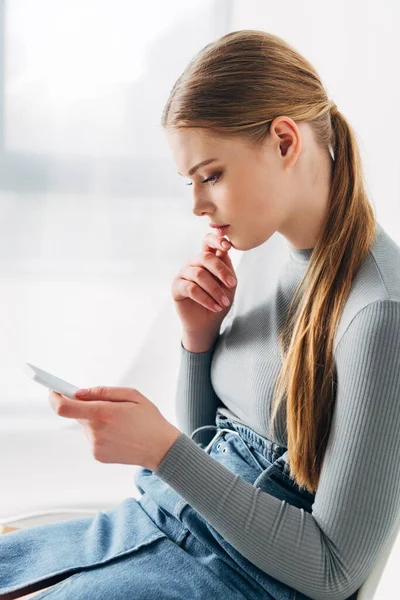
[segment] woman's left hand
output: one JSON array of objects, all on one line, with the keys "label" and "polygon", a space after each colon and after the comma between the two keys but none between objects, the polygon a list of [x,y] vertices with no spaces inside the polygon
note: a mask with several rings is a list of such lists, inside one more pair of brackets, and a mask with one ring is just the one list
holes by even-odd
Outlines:
[{"label": "woman's left hand", "polygon": [[50,391],[49,396],[49,402],[54,411],[60,416],[75,419],[83,426],[86,436],[91,441],[93,457],[100,462],[139,465],[154,471],[158,466],[169,449],[180,435],[181,431],[165,419],[157,407],[151,401],[138,391],[132,388],[120,387],[99,387],[90,388],[88,394],[81,394],[79,389],[75,394],[75,399],[70,399],[56,392]]}]

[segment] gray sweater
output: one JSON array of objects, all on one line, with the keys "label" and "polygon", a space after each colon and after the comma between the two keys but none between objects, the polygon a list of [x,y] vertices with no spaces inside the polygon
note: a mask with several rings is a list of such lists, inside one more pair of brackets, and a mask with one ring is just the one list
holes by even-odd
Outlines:
[{"label": "gray sweater", "polygon": [[374,244],[355,278],[336,332],[334,351],[337,385],[334,415],[315,500],[310,513],[258,490],[212,458],[196,443],[209,441],[210,433],[190,439],[191,432],[199,426],[215,424],[216,408],[286,447],[285,413],[281,413],[275,439],[270,435],[269,414],[274,384],[281,365],[277,337],[295,290],[306,268],[312,249],[296,250],[288,246],[287,259],[267,294],[263,286],[262,251],[244,253],[237,270],[238,282],[234,303],[222,325],[216,345],[206,353],[191,353],[181,345],[181,360],[177,386],[176,407],[181,434],[169,450],[155,472],[198,512],[235,548],[258,568],[315,600],[344,600],[353,594],[364,582],[400,517],[400,248],[378,223]]}]

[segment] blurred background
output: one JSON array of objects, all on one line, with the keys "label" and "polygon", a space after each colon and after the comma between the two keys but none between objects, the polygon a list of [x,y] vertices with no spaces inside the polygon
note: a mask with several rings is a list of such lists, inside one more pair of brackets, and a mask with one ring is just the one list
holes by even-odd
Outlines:
[{"label": "blurred background", "polygon": [[2,0],[1,11],[0,125],[1,129],[0,214],[0,265],[2,332],[0,372],[1,422],[14,427],[41,425],[47,420],[52,428],[69,425],[48,410],[46,391],[20,371],[26,360],[79,386],[116,383],[130,367],[168,294],[171,281],[187,254],[200,250],[201,236],[209,231],[206,223],[192,215],[190,187],[177,173],[159,121],[171,87],[194,53],[227,30],[229,2],[156,1],[146,4],[124,0]]},{"label": "blurred background", "polygon": [[[78,386],[127,385],[137,388],[159,406],[164,415],[175,424],[174,393],[179,364],[180,325],[171,300],[170,283],[187,259],[200,251],[202,238],[209,232],[208,221],[196,218],[192,211],[191,189],[177,173],[159,120],[171,88],[191,58],[208,43],[233,30],[259,28],[283,37],[315,65],[329,94],[354,127],[361,150],[368,191],[381,225],[400,245],[400,171],[398,145],[399,80],[396,76],[399,52],[399,3],[395,0],[322,3],[312,0],[263,1],[239,0],[154,0],[148,3],[123,0],[0,0],[0,437],[0,519],[53,507],[108,507],[137,492],[133,482],[135,466],[101,464],[94,460],[79,423],[56,415],[49,406],[47,389],[29,379],[22,368],[26,360]],[[286,244],[277,233],[260,248],[276,261],[286,259]],[[242,252],[230,250],[234,266],[239,265]]]}]

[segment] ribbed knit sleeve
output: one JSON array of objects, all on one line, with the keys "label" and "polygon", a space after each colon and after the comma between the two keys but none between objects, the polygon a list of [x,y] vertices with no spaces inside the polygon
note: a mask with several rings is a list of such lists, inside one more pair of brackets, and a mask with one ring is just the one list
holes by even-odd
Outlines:
[{"label": "ribbed knit sleeve", "polygon": [[[252,486],[211,457],[183,432],[167,453],[154,473],[172,487],[234,547],[244,556],[263,571],[315,600],[345,600],[362,585],[400,517],[400,303],[392,300],[381,300],[369,304],[356,314],[339,342],[335,355],[337,387],[334,415],[317,491],[311,514]],[[197,369],[190,370],[190,376],[203,377],[206,388],[198,390],[197,402],[201,402],[201,395],[212,398],[206,373],[208,356],[186,357],[197,362]],[[196,422],[196,406],[186,421],[186,433]]]},{"label": "ribbed knit sleeve", "polygon": [[[215,425],[215,417],[217,408],[221,403],[212,386],[210,376],[211,363],[218,339],[209,351],[198,353],[194,353],[186,350],[181,341],[181,358],[177,382],[175,404],[178,427],[189,436],[193,430],[204,425]],[[198,433],[194,441],[206,445],[214,433],[206,430]]]}]

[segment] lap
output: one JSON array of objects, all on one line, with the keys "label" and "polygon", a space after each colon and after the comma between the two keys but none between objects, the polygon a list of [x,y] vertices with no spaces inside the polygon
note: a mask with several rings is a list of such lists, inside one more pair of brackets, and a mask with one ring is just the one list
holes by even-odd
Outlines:
[{"label": "lap", "polygon": [[[46,585],[45,576],[64,573],[64,578],[56,584],[29,595],[25,598],[57,600],[107,600],[111,597],[117,600],[149,600],[157,597],[177,600],[190,597],[194,600],[206,597],[237,600],[248,599],[255,600],[292,599],[294,591],[256,568],[233,548],[193,509],[171,488],[147,469],[138,469],[135,478],[136,487],[144,494],[139,500],[129,498],[111,510],[100,513],[95,518],[75,519],[63,523],[41,526],[34,532],[15,538],[14,550],[20,550],[20,561],[28,565],[24,573],[5,583],[0,575],[0,598],[2,584],[10,590],[34,580]],[[213,451],[212,456],[251,484],[261,472],[246,454],[235,436],[223,442],[231,449],[228,453]],[[270,490],[273,495],[284,497],[289,492],[276,482],[277,487]],[[37,558],[28,554],[28,546],[32,541],[39,551]],[[44,558],[47,568],[42,568]]]},{"label": "lap", "polygon": [[157,597],[166,600],[177,600],[181,599],[202,600],[207,597],[217,600],[226,600],[227,597],[233,600],[243,600],[247,598],[231,584],[220,579],[207,564],[200,561],[183,547],[179,546],[167,537],[162,537],[128,555],[114,560],[105,565],[88,568],[71,576],[49,589],[44,590],[35,596],[37,600],[66,600],[70,598],[77,600],[108,600],[112,598],[123,600],[152,600]]}]

